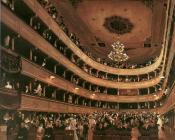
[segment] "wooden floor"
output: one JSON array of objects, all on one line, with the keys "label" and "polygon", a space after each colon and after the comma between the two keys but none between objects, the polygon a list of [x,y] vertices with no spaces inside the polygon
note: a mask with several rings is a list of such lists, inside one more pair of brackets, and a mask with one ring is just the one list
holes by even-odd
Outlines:
[{"label": "wooden floor", "polygon": [[[175,140],[175,130],[169,129],[171,128],[166,127],[163,131],[160,127],[159,131],[158,135],[159,133],[159,140]],[[133,128],[131,133],[132,137],[132,139],[130,140],[138,140],[139,134],[138,129],[137,128]],[[93,132],[91,131],[90,130],[89,134],[89,135],[88,140],[92,140],[92,134],[90,134],[91,133]]]},{"label": "wooden floor", "polygon": [[164,130],[160,129],[159,130],[159,140],[175,140],[175,130],[173,130],[167,127],[166,126]]},{"label": "wooden floor", "polygon": [[[159,140],[175,140],[175,130],[169,129],[171,128],[166,127],[163,131],[160,127],[159,130],[159,134],[158,132],[159,136]],[[139,136],[138,129],[137,128],[133,128],[132,131],[131,136],[132,134],[132,139],[130,140],[138,140],[138,134]]]}]

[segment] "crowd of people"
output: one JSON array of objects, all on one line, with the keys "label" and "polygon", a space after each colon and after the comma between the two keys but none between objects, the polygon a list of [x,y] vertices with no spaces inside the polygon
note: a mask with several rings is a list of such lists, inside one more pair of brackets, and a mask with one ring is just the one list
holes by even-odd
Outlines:
[{"label": "crowd of people", "polygon": [[7,111],[1,110],[1,124],[7,124],[8,135],[12,135],[16,130],[17,134],[16,138],[20,140],[26,140],[30,131],[34,131],[36,136],[37,140],[54,140],[54,135],[56,131],[61,131],[72,130],[74,133],[74,140],[87,140],[88,137],[96,131],[100,131],[102,132],[106,130],[126,130],[131,131],[131,129],[137,127],[138,129],[151,130],[158,130],[158,114],[152,113],[140,112],[142,113],[136,112],[130,112],[132,113],[126,112],[121,113],[115,112],[96,112],[89,114],[62,113],[49,113],[37,112],[17,111]]}]

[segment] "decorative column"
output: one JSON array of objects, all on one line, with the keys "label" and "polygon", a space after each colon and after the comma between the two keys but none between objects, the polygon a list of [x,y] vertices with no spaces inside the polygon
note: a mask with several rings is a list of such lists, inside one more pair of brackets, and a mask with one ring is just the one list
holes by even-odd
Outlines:
[{"label": "decorative column", "polygon": [[63,74],[64,79],[66,76],[66,69]]},{"label": "decorative column", "polygon": [[32,88],[32,84],[30,80],[29,85],[29,93],[32,94],[34,94],[31,92],[33,92]]},{"label": "decorative column", "polygon": [[139,83],[140,79],[139,74],[138,76],[137,74],[138,81]]},{"label": "decorative column", "polygon": [[29,58],[32,62],[33,56],[33,52],[31,48],[29,54],[30,52],[30,58]]},{"label": "decorative column", "polygon": [[[122,89],[118,89],[117,94],[118,95],[120,95],[120,91],[122,93],[120,90]],[[122,95],[122,94],[121,93],[121,95]]]},{"label": "decorative column", "polygon": [[[92,69],[90,67],[88,71],[89,71],[89,73],[91,75],[92,72]],[[88,68],[87,68],[88,69]]]},{"label": "decorative column", "polygon": [[150,109],[150,103],[148,101],[148,109]]},{"label": "decorative column", "polygon": [[11,39],[10,35],[7,35],[4,39],[4,45],[6,48],[10,48],[10,39]]},{"label": "decorative column", "polygon": [[105,76],[106,80],[108,77],[108,73],[106,71]]},{"label": "decorative column", "polygon": [[137,103],[138,109],[140,109],[140,105],[141,104]]},{"label": "decorative column", "polygon": [[148,88],[148,94],[150,94],[150,88]]},{"label": "decorative column", "polygon": [[77,99],[77,104],[79,104],[79,97],[77,97],[77,98],[76,101]]},{"label": "decorative column", "polygon": [[74,64],[75,63],[74,56],[74,54],[71,54],[71,60]]},{"label": "decorative column", "polygon": [[54,72],[56,75],[57,71],[57,65],[54,65]]},{"label": "decorative column", "polygon": [[96,75],[98,78],[99,74],[99,71],[97,70]]},{"label": "decorative column", "polygon": [[154,107],[155,109],[157,106],[157,102],[155,102]]},{"label": "decorative column", "polygon": [[74,82],[74,75],[71,75],[71,82],[75,83]]},{"label": "decorative column", "polygon": [[89,107],[91,107],[91,100],[89,100]]},{"label": "decorative column", "polygon": [[92,88],[91,83],[89,86],[89,89],[91,92]]},{"label": "decorative column", "polygon": [[148,81],[150,78],[149,73],[147,74],[148,76]]},{"label": "decorative column", "polygon": [[157,71],[155,69],[154,74],[156,78],[157,76]]},{"label": "decorative column", "polygon": [[117,89],[117,95],[119,95],[119,89]]},{"label": "decorative column", "polygon": [[138,95],[140,95],[140,91],[141,90],[137,89],[138,91]]},{"label": "decorative column", "polygon": [[64,48],[64,54],[66,57],[67,48]]},{"label": "decorative column", "polygon": [[10,3],[8,3],[11,10],[14,11],[14,8],[15,0],[10,1],[12,2],[7,1]]},{"label": "decorative column", "polygon": [[86,81],[84,81],[83,84],[83,88],[85,88],[85,85]]},{"label": "decorative column", "polygon": [[55,99],[56,99],[56,89],[55,89],[52,94],[52,98]]},{"label": "decorative column", "polygon": [[45,97],[46,88],[44,84],[43,89],[43,96]]},{"label": "decorative column", "polygon": [[14,52],[15,46],[15,38],[12,38],[11,43],[12,47],[11,45],[12,48],[11,48]]},{"label": "decorative column", "polygon": [[65,93],[63,93],[63,100],[65,103]]}]

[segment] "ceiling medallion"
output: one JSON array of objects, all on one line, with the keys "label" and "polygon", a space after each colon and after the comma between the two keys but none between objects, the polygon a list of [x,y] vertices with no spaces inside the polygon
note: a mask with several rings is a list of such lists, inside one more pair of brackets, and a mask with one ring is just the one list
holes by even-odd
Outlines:
[{"label": "ceiling medallion", "polygon": [[112,33],[115,33],[120,35],[131,32],[131,30],[132,30],[134,26],[129,20],[129,19],[118,16],[113,16],[105,18],[105,22],[104,22],[103,26],[107,29]]},{"label": "ceiling medallion", "polygon": [[112,45],[111,45],[113,49],[108,55],[108,59],[109,58],[114,61],[117,62],[122,62],[127,61],[129,57],[128,56],[125,52],[124,54],[124,45],[119,41],[114,42]]}]

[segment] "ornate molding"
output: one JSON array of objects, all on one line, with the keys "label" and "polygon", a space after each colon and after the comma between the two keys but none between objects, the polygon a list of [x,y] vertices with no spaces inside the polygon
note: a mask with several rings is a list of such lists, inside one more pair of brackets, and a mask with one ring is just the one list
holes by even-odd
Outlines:
[{"label": "ornate molding", "polygon": [[120,35],[131,32],[131,30],[132,30],[134,26],[130,21],[129,19],[118,16],[113,16],[105,18],[105,21],[103,25],[108,31],[109,29],[109,32],[118,34]]}]

